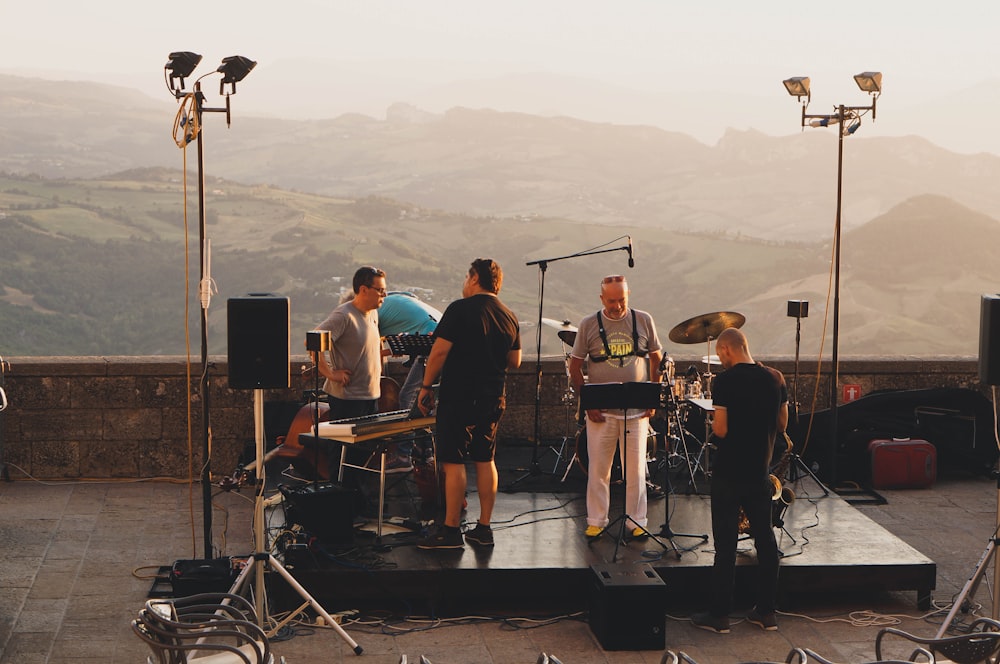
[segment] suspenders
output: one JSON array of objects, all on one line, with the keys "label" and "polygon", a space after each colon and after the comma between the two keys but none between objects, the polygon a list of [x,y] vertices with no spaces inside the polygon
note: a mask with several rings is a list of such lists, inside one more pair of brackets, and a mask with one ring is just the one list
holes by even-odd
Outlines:
[{"label": "suspenders", "polygon": [[599,329],[599,333],[604,347],[605,355],[602,357],[591,357],[591,361],[600,362],[606,361],[610,359],[620,359],[634,355],[637,357],[644,357],[648,355],[648,351],[640,351],[636,318],[636,312],[632,308],[632,335],[633,339],[632,352],[622,355],[612,354],[607,338],[602,315],[600,311],[597,312],[597,321]]}]

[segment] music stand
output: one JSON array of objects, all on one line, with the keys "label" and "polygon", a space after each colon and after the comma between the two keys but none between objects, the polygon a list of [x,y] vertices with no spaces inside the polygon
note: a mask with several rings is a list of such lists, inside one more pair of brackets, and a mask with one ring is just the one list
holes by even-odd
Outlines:
[{"label": "music stand", "polygon": [[621,410],[624,418],[624,436],[620,443],[622,451],[622,474],[626,497],[623,502],[623,510],[621,515],[609,523],[600,533],[609,532],[617,523],[618,531],[612,562],[617,562],[618,550],[625,537],[626,524],[630,522],[647,536],[655,541],[666,551],[668,547],[648,530],[627,513],[627,445],[628,425],[627,412],[628,408],[646,410],[658,408],[660,404],[661,384],[657,382],[628,382],[624,383],[609,383],[583,384],[581,391],[581,409],[585,411],[594,409],[605,410]]},{"label": "music stand", "polygon": [[393,355],[408,355],[412,357],[424,356],[428,356],[435,340],[432,334],[398,334],[396,335],[386,335],[385,340]]}]

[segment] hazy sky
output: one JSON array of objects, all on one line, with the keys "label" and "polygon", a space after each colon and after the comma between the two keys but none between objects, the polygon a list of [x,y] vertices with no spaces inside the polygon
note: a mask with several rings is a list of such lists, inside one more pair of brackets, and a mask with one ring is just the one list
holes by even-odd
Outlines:
[{"label": "hazy sky", "polygon": [[[135,85],[152,95],[166,95],[161,72],[171,50],[193,50],[206,57],[197,73],[209,71],[226,55],[241,54],[258,61],[258,69],[241,86],[243,109],[250,112],[266,95],[267,74],[295,66],[308,77],[293,90],[268,85],[292,115],[303,115],[331,94],[341,109],[356,104],[365,113],[373,99],[404,97],[407,90],[514,73],[544,73],[576,76],[675,100],[678,111],[669,128],[712,140],[728,126],[759,129],[775,136],[798,131],[797,106],[780,85],[783,77],[808,74],[813,81],[813,112],[827,112],[836,104],[865,104],[867,97],[854,86],[852,74],[879,69],[885,76],[878,121],[865,135],[924,134],[948,148],[975,151],[977,132],[1000,133],[984,124],[1000,110],[994,70],[1000,60],[996,31],[1000,21],[1000,2],[990,0],[916,3],[897,0],[856,3],[709,0],[704,2],[664,0],[507,0],[498,3],[475,0],[242,0],[161,3],[130,0],[0,0],[0,70],[13,73],[82,78]],[[614,114],[614,99],[607,100],[586,119],[651,121],[632,97],[623,95],[621,117],[591,117]],[[372,87],[382,86],[381,96],[356,85],[338,87],[338,77],[367,77]],[[310,63],[327,67],[310,71]]]}]

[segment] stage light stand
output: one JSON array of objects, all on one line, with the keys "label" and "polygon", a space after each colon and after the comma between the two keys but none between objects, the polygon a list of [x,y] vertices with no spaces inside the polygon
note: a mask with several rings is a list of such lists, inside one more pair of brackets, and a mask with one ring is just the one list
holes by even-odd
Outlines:
[{"label": "stage light stand", "polygon": [[[244,78],[257,63],[242,56],[231,56],[223,59],[222,64],[213,72],[204,75],[195,81],[193,94],[184,90],[184,79],[190,76],[203,57],[193,52],[171,52],[164,68],[167,87],[178,102],[190,98],[193,102],[193,117],[187,116],[183,124],[185,144],[195,139],[197,144],[199,253],[200,265],[199,296],[201,308],[201,373],[199,385],[199,394],[202,406],[202,461],[201,476],[203,507],[203,530],[205,559],[212,559],[212,492],[211,469],[212,438],[210,422],[210,388],[208,350],[208,311],[214,286],[210,268],[210,244],[206,236],[205,186],[202,117],[204,113],[226,113],[227,128],[231,124],[230,97],[236,90],[236,83]],[[220,94],[225,96],[225,107],[216,108],[204,106],[205,97],[201,89],[201,79],[214,73],[221,73]]]},{"label": "stage light stand", "polygon": [[807,114],[807,108],[811,100],[810,79],[802,76],[786,79],[782,82],[788,93],[801,101],[803,97],[801,116],[801,127],[825,127],[834,125],[838,127],[837,197],[834,236],[834,286],[830,392],[829,396],[831,417],[829,455],[827,462],[827,476],[830,482],[836,480],[837,435],[838,421],[837,411],[839,380],[839,330],[842,210],[843,154],[843,141],[845,136],[853,135],[861,125],[861,118],[870,111],[872,121],[876,119],[876,104],[882,88],[882,72],[863,72],[854,76],[855,82],[861,90],[872,96],[871,104],[867,106],[836,106],[833,114]]}]

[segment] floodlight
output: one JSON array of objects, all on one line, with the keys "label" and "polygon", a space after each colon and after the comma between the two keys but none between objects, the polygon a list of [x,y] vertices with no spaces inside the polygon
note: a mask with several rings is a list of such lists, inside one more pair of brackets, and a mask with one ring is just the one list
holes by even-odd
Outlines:
[{"label": "floodlight", "polygon": [[169,86],[171,90],[175,89],[173,85],[175,79],[179,79],[179,89],[184,90],[184,79],[190,76],[201,60],[202,56],[193,52],[181,51],[169,53],[169,59],[165,66],[165,70],[170,71],[169,80]]},{"label": "floodlight", "polygon": [[220,94],[223,94],[223,89],[226,84],[231,84],[232,88],[231,92],[235,94],[235,84],[245,78],[257,63],[243,56],[230,56],[224,58],[217,71],[222,73],[223,77],[220,84]]},{"label": "floodlight", "polygon": [[854,76],[854,79],[861,90],[873,94],[881,92],[882,72],[863,72]]},{"label": "floodlight", "polygon": [[790,95],[795,96],[799,99],[804,96],[808,99],[810,96],[810,81],[809,77],[800,76],[790,78],[783,81],[784,86]]}]

